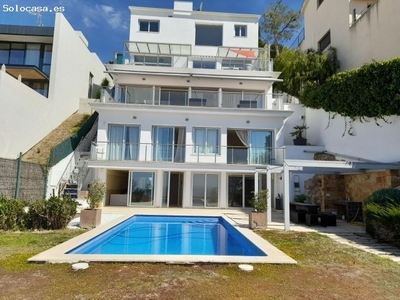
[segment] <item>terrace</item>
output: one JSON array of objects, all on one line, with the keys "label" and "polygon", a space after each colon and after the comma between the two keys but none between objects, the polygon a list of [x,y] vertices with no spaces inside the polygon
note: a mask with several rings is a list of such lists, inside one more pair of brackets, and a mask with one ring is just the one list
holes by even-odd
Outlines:
[{"label": "terrace", "polygon": [[270,50],[268,45],[264,48],[232,47],[193,46],[188,44],[169,44],[138,42],[126,42],[124,51],[115,53],[114,60],[114,64],[124,65],[147,66],[169,67],[176,68],[201,69],[232,70],[260,71],[273,72],[273,61],[270,57]]},{"label": "terrace", "polygon": [[93,142],[91,148],[91,159],[99,161],[119,161],[142,162],[182,163],[201,163],[247,165],[282,165],[284,157],[284,148],[258,147],[230,146],[200,146],[190,145],[168,144],[136,143]]}]

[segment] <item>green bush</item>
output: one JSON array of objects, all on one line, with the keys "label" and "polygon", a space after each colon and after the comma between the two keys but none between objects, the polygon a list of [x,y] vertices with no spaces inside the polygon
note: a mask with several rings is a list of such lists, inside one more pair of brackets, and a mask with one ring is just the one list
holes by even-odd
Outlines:
[{"label": "green bush", "polygon": [[382,189],[371,194],[364,202],[364,212],[366,228],[366,232],[380,241],[390,243],[400,248],[400,190],[394,189]]},{"label": "green bush", "polygon": [[21,200],[9,199],[0,197],[0,230],[21,230],[25,229],[25,225],[26,215],[25,207],[27,206],[27,202]]},{"label": "green bush", "polygon": [[76,210],[79,203],[69,197],[62,198],[53,196],[48,200],[41,200],[33,202],[29,204],[28,218],[27,223],[29,229],[62,229],[66,227],[76,214]]},{"label": "green bush", "polygon": [[263,212],[267,211],[268,206],[267,201],[268,194],[268,190],[261,190],[257,192],[259,193],[252,192],[253,196],[251,200],[250,199],[250,203],[254,210],[258,212]]},{"label": "green bush", "polygon": [[294,201],[298,203],[304,203],[307,199],[306,195],[302,194],[298,195],[297,194],[294,198]]}]

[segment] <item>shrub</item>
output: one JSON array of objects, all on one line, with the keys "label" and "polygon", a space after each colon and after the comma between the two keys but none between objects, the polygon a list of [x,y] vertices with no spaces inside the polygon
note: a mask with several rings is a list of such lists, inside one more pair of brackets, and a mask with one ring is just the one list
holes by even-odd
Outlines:
[{"label": "shrub", "polygon": [[21,230],[25,229],[25,225],[26,215],[25,207],[27,206],[27,202],[21,200],[9,199],[0,197],[0,230]]},{"label": "shrub", "polygon": [[53,196],[48,200],[40,200],[29,204],[28,219],[27,224],[29,229],[64,229],[76,214],[76,210],[79,203],[72,199],[68,196],[63,198]]},{"label": "shrub", "polygon": [[106,187],[105,183],[98,180],[96,180],[91,183],[88,189],[87,202],[88,200],[89,208],[92,209],[98,208],[106,192]]},{"label": "shrub", "polygon": [[268,207],[267,200],[268,194],[268,190],[261,190],[257,193],[251,192],[253,193],[253,197],[250,201],[251,206],[253,207],[255,211],[260,212],[264,212],[266,211]]},{"label": "shrub", "polygon": [[298,203],[303,203],[305,202],[307,198],[306,195],[302,194],[298,195],[297,194],[294,198],[294,201]]},{"label": "shrub", "polygon": [[392,189],[382,189],[370,195],[364,202],[364,212],[366,228],[366,232],[380,241],[384,242],[388,242],[400,248],[400,190]]}]

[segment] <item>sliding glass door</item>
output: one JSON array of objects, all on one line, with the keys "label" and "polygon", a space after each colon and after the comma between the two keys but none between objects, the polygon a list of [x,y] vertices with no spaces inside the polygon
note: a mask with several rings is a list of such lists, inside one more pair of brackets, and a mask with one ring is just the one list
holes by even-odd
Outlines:
[{"label": "sliding glass door", "polygon": [[108,147],[108,160],[138,160],[139,154],[139,136],[140,130],[138,126],[111,125],[109,125],[108,134],[108,138],[109,142]]},{"label": "sliding glass door", "polygon": [[219,174],[193,174],[193,178],[192,201],[192,207],[218,207],[219,191]]},{"label": "sliding glass door", "polygon": [[161,161],[180,162],[184,162],[185,152],[185,135],[186,131],[184,127],[161,127],[157,126],[152,128],[153,154],[153,161]]},{"label": "sliding glass door", "polygon": [[152,206],[154,202],[154,184],[155,172],[130,172],[130,205],[147,206]]},{"label": "sliding glass door", "polygon": [[228,207],[251,207],[250,202],[253,195],[252,193],[254,190],[254,175],[230,175],[228,179]]}]

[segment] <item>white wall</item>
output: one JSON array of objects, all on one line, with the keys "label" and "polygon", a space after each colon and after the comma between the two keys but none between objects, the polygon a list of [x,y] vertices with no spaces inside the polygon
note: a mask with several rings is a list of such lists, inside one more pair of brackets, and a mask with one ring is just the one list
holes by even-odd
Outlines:
[{"label": "white wall", "polygon": [[[182,14],[174,14],[172,10],[158,9],[138,9],[132,8],[131,22],[130,27],[130,41],[143,42],[182,44],[195,44],[195,24],[216,25],[223,25],[223,46],[246,47],[258,47],[258,15],[244,15],[234,14],[205,12],[194,11]],[[152,20],[160,22],[160,32],[139,32],[139,20]],[[234,25],[247,25],[247,37],[235,37]]]},{"label": "white wall", "polygon": [[0,71],[0,153],[0,157],[13,159],[17,158],[20,152],[24,152],[31,148],[35,143],[48,133],[47,118],[42,116],[43,113],[48,111],[48,109],[51,104],[51,100],[38,93],[8,74],[4,71]]},{"label": "white wall", "polygon": [[80,38],[81,33],[75,32],[62,14],[57,14],[55,24],[53,50],[50,79],[49,97],[45,98],[7,74],[2,72],[0,80],[0,102],[1,106],[0,115],[0,157],[9,158],[16,158],[20,152],[25,153],[79,108],[80,98],[87,98],[89,86],[89,71],[94,75],[93,82],[99,85],[104,77],[104,66],[97,56],[89,51],[84,40]]},{"label": "white wall", "polygon": [[341,66],[341,70],[353,69],[370,62],[374,59],[378,61],[396,57],[400,54],[398,48],[398,42],[400,39],[400,31],[395,29],[400,26],[400,20],[398,17],[400,13],[400,1],[396,0],[384,0],[379,1],[368,10],[355,24],[350,27],[352,20],[353,9],[355,8],[358,16],[372,1],[362,0],[337,0],[333,1],[325,1],[317,8],[317,1],[308,1],[304,11],[305,25],[305,39],[300,46],[303,51],[309,48],[318,49],[318,42],[329,29],[331,30],[331,46],[336,48],[339,61]]},{"label": "white wall", "polygon": [[356,136],[351,136],[346,133],[345,137],[341,137],[345,130],[345,121],[343,117],[337,116],[332,120],[330,120],[330,126],[326,128],[329,121],[329,114],[322,110],[317,110],[307,109],[307,116],[308,124],[312,124],[308,130],[308,137],[311,143],[321,145],[325,145],[327,151],[359,158],[381,162],[400,162],[400,132],[399,128],[400,124],[400,116],[387,117],[391,124],[387,124],[382,120],[377,120],[381,127],[377,126],[373,119],[368,122],[361,122],[357,120],[353,124],[353,131]]}]

